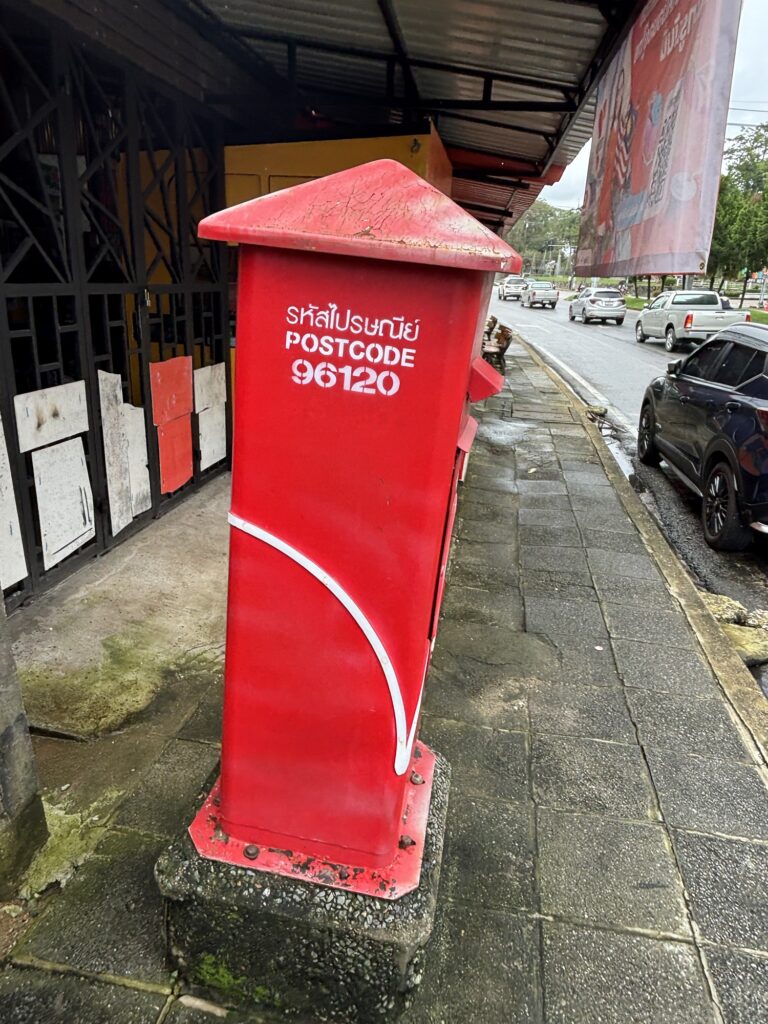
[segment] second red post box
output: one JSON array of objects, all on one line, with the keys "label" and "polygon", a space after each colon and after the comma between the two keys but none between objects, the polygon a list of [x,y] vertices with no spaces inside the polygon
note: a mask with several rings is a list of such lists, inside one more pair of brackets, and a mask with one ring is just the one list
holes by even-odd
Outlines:
[{"label": "second red post box", "polygon": [[201,236],[240,243],[230,567],[221,784],[191,831],[199,850],[209,856],[291,874],[310,862],[321,867],[307,878],[394,897],[416,884],[430,774],[430,750],[416,742],[423,687],[438,617],[459,472],[475,431],[468,402],[498,391],[502,379],[480,359],[480,337],[494,271],[521,269],[515,251],[440,192],[397,162],[381,160],[257,199],[209,217],[200,224]]}]

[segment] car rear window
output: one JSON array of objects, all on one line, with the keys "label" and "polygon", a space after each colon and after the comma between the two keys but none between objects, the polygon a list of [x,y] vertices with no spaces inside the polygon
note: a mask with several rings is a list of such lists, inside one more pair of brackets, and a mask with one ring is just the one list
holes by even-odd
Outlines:
[{"label": "car rear window", "polygon": [[618,299],[622,298],[621,293],[617,290],[598,290],[593,293],[595,297],[602,298],[614,299]]},{"label": "car rear window", "polygon": [[721,362],[714,368],[712,373],[708,375],[709,379],[728,386],[735,387],[762,372],[765,364],[765,354],[740,344],[734,344]]},{"label": "car rear window", "polygon": [[688,292],[684,293],[677,293],[672,300],[672,305],[695,306],[708,306],[719,307],[720,303],[718,295],[711,292]]},{"label": "car rear window", "polygon": [[544,281],[529,281],[529,287],[533,289],[548,289],[554,287],[551,283]]}]

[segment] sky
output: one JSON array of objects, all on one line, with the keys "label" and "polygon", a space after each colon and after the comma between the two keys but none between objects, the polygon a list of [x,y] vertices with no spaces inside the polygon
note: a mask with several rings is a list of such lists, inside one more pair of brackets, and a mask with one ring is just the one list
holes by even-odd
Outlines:
[{"label": "sky", "polygon": [[[727,137],[731,138],[738,134],[740,127],[746,124],[756,124],[768,121],[768,77],[765,73],[765,53],[768,40],[766,17],[766,0],[744,0],[739,31],[731,96]],[[565,171],[560,182],[553,186],[544,187],[539,198],[555,206],[563,208],[575,208],[581,206],[588,167],[590,144],[588,143]]]}]

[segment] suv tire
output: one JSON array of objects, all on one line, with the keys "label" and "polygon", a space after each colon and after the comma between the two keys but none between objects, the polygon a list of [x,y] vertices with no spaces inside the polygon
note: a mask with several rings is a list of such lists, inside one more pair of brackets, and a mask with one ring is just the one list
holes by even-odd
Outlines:
[{"label": "suv tire", "polygon": [[734,476],[732,469],[726,462],[721,461],[713,464],[708,471],[704,487],[701,513],[704,536],[707,543],[716,550],[729,551],[743,551],[749,546],[753,538],[753,531],[742,523],[738,505],[738,501]]},{"label": "suv tire", "polygon": [[571,306],[569,306],[568,317],[569,321],[573,322],[574,320],[575,322],[575,315]]},{"label": "suv tire", "polygon": [[641,321],[639,319],[636,323],[635,330],[635,338],[636,342],[641,343],[645,343],[647,336],[643,330]]},{"label": "suv tire", "polygon": [[658,467],[661,461],[661,457],[654,440],[655,418],[650,402],[646,402],[642,407],[638,432],[637,452],[640,462],[647,466]]},{"label": "suv tire", "polygon": [[674,327],[671,325],[667,327],[665,334],[665,348],[667,352],[672,353],[678,350],[678,343]]}]

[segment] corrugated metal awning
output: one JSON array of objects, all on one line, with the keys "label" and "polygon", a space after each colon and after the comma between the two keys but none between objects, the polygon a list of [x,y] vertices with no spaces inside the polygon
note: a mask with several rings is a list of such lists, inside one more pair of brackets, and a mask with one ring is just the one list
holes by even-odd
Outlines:
[{"label": "corrugated metal awning", "polygon": [[286,87],[302,117],[286,130],[285,138],[321,136],[331,130],[352,135],[402,126],[406,131],[432,118],[449,150],[456,174],[455,198],[494,228],[518,218],[545,184],[556,179],[591,135],[594,109],[592,96],[597,80],[646,0],[378,0],[282,0],[276,4],[253,0],[183,0],[199,14],[204,9],[219,29],[235,35],[285,78]]}]

